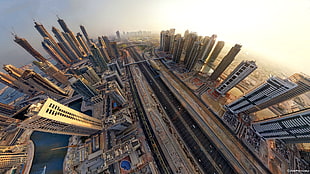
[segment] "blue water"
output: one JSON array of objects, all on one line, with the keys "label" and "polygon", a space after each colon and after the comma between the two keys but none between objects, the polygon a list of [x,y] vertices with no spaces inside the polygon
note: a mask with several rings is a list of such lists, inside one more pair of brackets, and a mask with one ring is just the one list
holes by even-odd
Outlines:
[{"label": "blue water", "polygon": [[[63,163],[67,150],[67,148],[51,151],[52,148],[68,146],[68,141],[70,136],[66,135],[53,134],[49,133],[39,132],[35,132],[30,136],[33,141],[35,145],[35,155],[30,173],[33,174],[41,174],[44,169],[45,164],[46,166],[46,174],[62,174],[63,168]],[[76,110],[81,111],[80,109],[81,107],[82,99],[69,103],[69,107]],[[91,110],[89,110],[83,113],[87,114],[91,116],[92,113]]]},{"label": "blue water", "polygon": [[123,168],[125,170],[130,170],[131,168],[131,163],[129,161],[125,160],[121,161],[121,165],[120,163],[121,168]]},{"label": "blue water", "polygon": [[34,132],[31,136],[31,140],[34,142],[35,146],[35,153],[32,167],[30,173],[33,174],[41,174],[44,169],[45,164],[46,166],[46,174],[62,174],[63,168],[63,163],[67,150],[66,148],[52,151],[51,149],[54,148],[66,146],[68,145],[68,141],[70,136],[66,135],[61,135],[42,132]]}]

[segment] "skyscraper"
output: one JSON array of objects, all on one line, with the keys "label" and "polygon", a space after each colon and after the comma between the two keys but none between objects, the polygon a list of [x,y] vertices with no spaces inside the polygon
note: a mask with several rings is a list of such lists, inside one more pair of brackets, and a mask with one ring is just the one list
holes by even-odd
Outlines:
[{"label": "skyscraper", "polygon": [[[44,39],[44,42],[50,46],[50,48],[53,48],[62,58],[64,60],[68,63],[71,63],[71,61],[68,56],[69,56],[67,51],[66,54],[59,45],[54,39],[47,31],[42,24],[40,24],[36,22],[33,23],[35,23],[35,27],[40,34]],[[56,59],[57,62],[61,64],[62,61],[60,59]],[[47,47],[43,49],[47,50]],[[51,51],[48,51],[49,55]]]},{"label": "skyscraper", "polygon": [[8,74],[14,78],[18,79],[21,78],[21,77],[23,73],[25,71],[12,65],[5,65],[4,64],[3,69],[8,72]]},{"label": "skyscraper", "polygon": [[9,75],[2,72],[0,72],[0,82],[12,88],[17,90],[18,91],[31,96],[32,95],[33,95],[37,92],[39,92],[32,86],[31,86],[28,84],[23,83],[23,81],[17,79]]},{"label": "skyscraper", "polygon": [[177,63],[179,63],[181,58],[181,56],[183,49],[184,43],[184,39],[185,38],[181,37],[177,39],[176,42],[174,49],[173,56],[173,61]]},{"label": "skyscraper", "polygon": [[96,84],[96,83],[100,82],[101,79],[100,78],[96,73],[92,67],[90,66],[84,66],[82,67],[81,67],[77,69],[73,69],[74,73],[77,75],[81,76],[85,79],[92,85]]},{"label": "skyscraper", "polygon": [[80,112],[63,105],[49,98],[43,103],[39,103],[31,105],[28,109],[26,114],[23,116],[22,121],[19,125],[20,128],[36,130],[37,131],[71,135],[86,136],[93,134],[102,129],[102,124],[100,120],[89,116]]},{"label": "skyscraper", "polygon": [[227,105],[228,109],[234,113],[238,113],[243,112],[249,113],[248,111],[253,108],[255,108],[262,104],[263,104],[276,97],[287,92],[288,91],[293,89],[297,87],[297,84],[294,83],[288,80],[284,80],[277,77],[272,77],[268,79],[267,78],[266,82],[261,85],[250,92],[244,96]]},{"label": "skyscraper", "polygon": [[70,44],[73,49],[74,47],[75,52],[81,57],[87,56],[86,55],[86,53],[84,52],[82,47],[75,36],[74,37],[74,33],[70,30],[66,24],[62,18],[61,20],[58,16],[58,20],[57,20],[63,30],[66,34],[64,35],[68,34],[68,36],[65,36],[67,40]]},{"label": "skyscraper", "polygon": [[41,91],[46,93],[47,95],[58,99],[63,97],[67,97],[67,93],[47,79],[38,74],[32,70],[25,70],[25,71],[12,65],[6,65],[2,68],[5,70],[14,78],[17,80],[15,81],[21,82],[22,86],[17,86],[18,88],[25,87],[26,90],[25,93],[32,93],[39,92]]},{"label": "skyscraper", "polygon": [[46,59],[38,52],[30,45],[26,39],[18,37],[16,34],[15,37],[14,41],[20,45],[22,47],[35,58],[39,61],[46,61]]},{"label": "skyscraper", "polygon": [[200,41],[195,41],[193,46],[192,47],[190,54],[188,56],[187,61],[185,65],[187,70],[190,71],[193,69],[196,64],[198,60],[198,56],[201,50],[202,44]]},{"label": "skyscraper", "polygon": [[199,55],[199,60],[203,63],[204,63],[206,59],[207,59],[215,43],[215,41],[217,37],[218,36],[214,34],[210,37],[206,36],[203,41],[203,44],[201,53]]},{"label": "skyscraper", "polygon": [[119,51],[117,45],[117,43],[115,42],[110,42],[111,47],[112,51],[116,57],[114,58],[119,58],[120,56]]},{"label": "skyscraper", "polygon": [[224,44],[224,41],[218,41],[216,45],[208,59],[206,61],[204,65],[204,70],[201,71],[206,72],[207,72],[211,69],[209,68],[212,67],[215,60],[218,56],[224,46],[225,42]]},{"label": "skyscraper", "polygon": [[46,93],[49,96],[58,99],[65,97],[69,97],[68,96],[67,92],[62,89],[47,79],[42,77],[41,75],[29,69],[24,71],[21,77],[24,81],[25,83],[29,83],[32,86],[38,91],[42,91]]},{"label": "skyscraper", "polygon": [[228,76],[216,89],[216,91],[222,95],[226,94],[226,93],[241,81],[244,79],[257,68],[257,67],[254,61],[242,61]]},{"label": "skyscraper", "polygon": [[47,31],[42,24],[35,22],[33,23],[35,23],[35,27],[40,34],[43,38],[47,37],[56,47],[57,45],[57,43],[54,39]]},{"label": "skyscraper", "polygon": [[169,43],[170,44],[169,49],[169,53],[172,54],[173,52],[175,34],[175,29],[173,28],[172,27],[169,31],[170,40]]},{"label": "skyscraper", "polygon": [[272,118],[260,121],[254,122],[252,125],[253,127],[260,135],[266,139],[281,139],[287,142],[292,143],[309,143],[310,141],[310,110],[309,108],[300,111],[286,114]]},{"label": "skyscraper", "polygon": [[119,31],[116,31],[116,36],[118,41],[120,41],[121,40],[120,33]]},{"label": "skyscraper", "polygon": [[104,42],[102,38],[103,37],[98,37],[99,47],[99,51],[100,49],[101,55],[102,55],[104,59],[107,63],[110,62],[111,59],[108,53]]},{"label": "skyscraper", "polygon": [[117,72],[113,71],[107,71],[103,74],[103,78],[107,81],[111,81],[115,80],[122,89],[124,88],[124,85],[120,77]]},{"label": "skyscraper", "polygon": [[1,146],[0,149],[0,167],[1,169],[10,168],[17,165],[25,164],[27,160],[27,146],[23,145],[15,145],[13,146]]},{"label": "skyscraper", "polygon": [[73,77],[69,79],[69,80],[73,89],[80,94],[87,100],[89,100],[93,97],[97,95],[98,95],[98,91],[93,87],[89,83],[89,82],[82,77]]},{"label": "skyscraper", "polygon": [[88,45],[85,41],[82,36],[82,34],[78,33],[77,33],[76,37],[78,41],[82,47],[85,53],[90,54],[90,51]]},{"label": "skyscraper", "polygon": [[90,46],[91,45],[91,41],[90,40],[87,32],[84,26],[82,25],[80,25],[80,28],[86,40],[88,45]]},{"label": "skyscraper", "polygon": [[76,62],[76,61],[80,60],[79,56],[78,56],[70,45],[65,38],[61,32],[61,31],[54,27],[52,27],[52,31],[59,42],[59,45],[61,48],[68,56],[71,60],[72,62]]},{"label": "skyscraper", "polygon": [[107,88],[105,92],[106,92],[106,94],[110,96],[117,104],[122,106],[126,104],[127,102],[126,97],[125,99],[124,94],[122,90],[118,84],[114,79],[113,81],[111,81],[107,82]]},{"label": "skyscraper", "polygon": [[43,40],[42,45],[43,47],[54,60],[61,65],[65,66],[63,67],[69,67],[72,62],[72,61],[67,55],[60,47],[58,44],[54,45],[52,41],[47,37],[44,37],[44,42]]},{"label": "skyscraper", "polygon": [[[63,32],[62,33],[62,34],[67,41],[70,45],[71,47],[74,51],[80,58],[84,57],[85,54],[83,50],[83,53],[78,46],[77,46],[69,33]],[[74,38],[76,39],[75,36]]]},{"label": "skyscraper", "polygon": [[108,54],[110,58],[116,58],[116,56],[112,49],[110,42],[107,36],[102,36],[102,38],[105,44]]},{"label": "skyscraper", "polygon": [[13,114],[17,111],[15,107],[14,106],[2,103],[0,103],[0,115],[2,115],[9,116]]},{"label": "skyscraper", "polygon": [[172,56],[175,52],[175,49],[177,49],[177,41],[181,36],[181,34],[176,34],[175,36],[174,34],[172,41],[171,39],[170,53]]},{"label": "skyscraper", "polygon": [[189,58],[189,56],[191,52],[192,48],[194,45],[195,41],[197,41],[198,37],[196,33],[189,33],[185,38],[184,44],[185,54],[184,63],[185,65],[188,64]]},{"label": "skyscraper", "polygon": [[45,42],[40,43],[42,44],[42,46],[46,51],[59,65],[63,69],[70,66],[67,62],[64,61],[56,51]]},{"label": "skyscraper", "polygon": [[288,80],[298,85],[294,88],[293,89],[286,92],[280,95],[276,96],[265,102],[260,104],[255,107],[248,109],[247,112],[252,113],[257,111],[268,107],[282,102],[293,98],[309,91],[310,91],[310,77],[304,74],[294,73],[296,74],[294,74],[288,78]]},{"label": "skyscraper", "polygon": [[52,78],[62,84],[67,85],[69,84],[68,78],[66,77],[62,71],[61,71],[51,63],[48,61],[43,62],[33,61],[33,65],[34,63],[39,69]]},{"label": "skyscraper", "polygon": [[0,112],[0,130],[2,131],[9,127],[10,125],[14,125],[19,121],[15,119],[8,116],[9,115],[2,114],[2,112]]},{"label": "skyscraper", "polygon": [[215,80],[222,74],[231,63],[234,59],[235,57],[239,52],[241,48],[241,45],[237,44],[233,47],[232,47],[228,53],[223,59],[220,63],[216,68],[212,74],[211,73],[210,79],[214,81]]},{"label": "skyscraper", "polygon": [[91,50],[93,55],[90,55],[89,58],[95,69],[97,73],[102,73],[106,70],[108,69],[107,64],[107,63],[104,59],[99,50],[96,46],[96,45],[93,44],[91,47]]},{"label": "skyscraper", "polygon": [[164,38],[166,31],[162,30],[160,33],[160,50],[162,50],[163,52],[164,46]]},{"label": "skyscraper", "polygon": [[119,76],[122,76],[122,73],[119,65],[117,61],[114,62],[109,64],[108,63],[109,70],[112,71],[117,72]]}]

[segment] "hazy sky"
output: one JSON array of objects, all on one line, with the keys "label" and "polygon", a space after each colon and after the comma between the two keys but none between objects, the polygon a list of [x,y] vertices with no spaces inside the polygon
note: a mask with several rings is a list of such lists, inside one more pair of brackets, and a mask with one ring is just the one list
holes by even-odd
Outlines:
[{"label": "hazy sky", "polygon": [[277,64],[294,69],[297,72],[304,72],[310,76],[310,0],[215,0],[211,1],[205,0],[85,0],[26,0],[22,1],[18,0],[0,0],[0,64],[12,64],[19,66],[34,59],[14,42],[10,32],[14,30],[20,37],[24,37],[37,49],[45,55],[46,54],[41,47],[40,42],[42,38],[33,26],[33,19],[41,23],[50,31],[52,26],[59,27],[56,16],[58,14],[69,26],[75,33],[79,31],[79,25],[83,24],[91,37],[95,37],[99,35],[105,35],[114,34],[116,30],[125,31],[150,30],[157,32],[164,29],[175,28],[177,33],[183,33],[186,29],[197,32],[200,35],[205,35],[218,34],[218,39],[228,42],[241,44],[243,47],[260,54]]}]

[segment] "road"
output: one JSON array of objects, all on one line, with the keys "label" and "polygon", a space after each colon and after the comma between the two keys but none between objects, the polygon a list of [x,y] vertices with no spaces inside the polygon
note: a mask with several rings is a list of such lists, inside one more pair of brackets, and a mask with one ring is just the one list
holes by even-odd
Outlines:
[{"label": "road", "polygon": [[[169,173],[173,173],[166,159],[162,150],[159,145],[158,141],[155,136],[154,133],[153,129],[151,127],[149,120],[148,120],[144,109],[141,102],[140,97],[136,88],[135,85],[129,65],[128,67],[127,65],[126,70],[128,76],[132,94],[136,108],[136,112],[140,121],[142,129],[146,136],[146,139],[153,154],[154,159],[158,167],[158,170],[162,173],[168,174]],[[127,59],[125,59],[126,63],[127,64],[128,64]]]},{"label": "road", "polygon": [[[231,166],[229,160],[226,159],[221,152],[214,144],[207,135],[203,132],[201,128],[187,111],[177,99],[170,90],[158,76],[158,74],[153,70],[148,65],[144,63],[137,64],[145,77],[148,81],[153,90],[155,95],[156,95],[179,134],[190,151],[204,173],[237,173],[235,169]],[[134,48],[127,48],[132,57],[138,61],[142,59],[142,58],[137,52]]]},{"label": "road", "polygon": [[170,87],[174,90],[178,91],[177,94],[182,96],[189,106],[187,108],[192,111],[191,113],[193,119],[203,128],[203,132],[207,133],[211,137],[213,142],[218,146],[227,159],[230,159],[231,164],[233,165],[235,169],[238,169],[238,173],[271,173],[267,167],[236,137],[224,124],[220,118],[198,97],[193,93],[191,89],[169,70],[164,63],[157,61],[160,65],[162,74],[166,76],[162,79],[167,79],[166,82],[169,80]]}]

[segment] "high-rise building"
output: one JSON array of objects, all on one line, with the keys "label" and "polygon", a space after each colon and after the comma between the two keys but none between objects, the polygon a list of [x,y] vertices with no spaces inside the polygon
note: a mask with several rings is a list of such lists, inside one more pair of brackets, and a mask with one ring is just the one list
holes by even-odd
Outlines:
[{"label": "high-rise building", "polygon": [[116,31],[116,36],[118,41],[120,41],[121,40],[120,33],[119,31]]},{"label": "high-rise building", "polygon": [[198,60],[199,57],[198,56],[201,50],[202,44],[200,41],[195,41],[193,46],[192,47],[190,54],[188,56],[186,64],[185,63],[186,68],[188,71],[192,71],[192,70],[196,64]]},{"label": "high-rise building", "polygon": [[59,44],[58,44],[62,50],[66,53],[71,60],[72,62],[76,62],[76,61],[80,60],[79,56],[78,56],[70,45],[65,38],[61,32],[61,31],[54,27],[52,27],[52,31],[59,42]]},{"label": "high-rise building", "polygon": [[42,91],[48,95],[49,96],[53,98],[59,99],[64,97],[68,97],[68,96],[67,92],[62,89],[47,79],[42,77],[41,75],[29,69],[24,71],[21,77],[25,83],[27,83],[34,87],[37,91]]},{"label": "high-rise building", "polygon": [[90,55],[89,58],[95,69],[97,73],[102,73],[108,69],[107,64],[107,63],[103,57],[100,51],[96,46],[94,43],[91,47],[91,51],[93,55]]},{"label": "high-rise building", "polygon": [[224,46],[225,42],[224,44],[224,41],[218,41],[216,45],[208,59],[206,61],[204,65],[204,69],[201,71],[206,72],[208,72],[213,65],[213,64],[215,60],[218,56]]},{"label": "high-rise building", "polygon": [[[62,34],[67,41],[70,45],[71,47],[74,51],[80,58],[85,56],[83,55],[85,54],[83,50],[83,53],[78,46],[79,45],[76,45],[70,34],[65,32],[62,32]],[[76,39],[75,36],[74,38]]]},{"label": "high-rise building", "polygon": [[254,61],[242,61],[228,76],[216,89],[216,91],[222,95],[226,94],[226,93],[241,81],[244,79],[257,68],[257,67]]},{"label": "high-rise building", "polygon": [[16,34],[15,37],[14,41],[20,45],[22,47],[35,58],[39,61],[46,61],[46,59],[38,52],[30,45],[26,39],[18,37]]},{"label": "high-rise building", "polygon": [[285,93],[288,91],[293,89],[297,87],[297,84],[294,83],[288,80],[284,80],[277,77],[272,77],[268,79],[267,78],[266,82],[261,85],[250,92],[244,96],[227,105],[228,109],[234,113],[237,113],[244,112],[248,113],[248,110],[256,107],[267,102],[273,98]]},{"label": "high-rise building", "polygon": [[84,26],[82,25],[80,25],[80,28],[86,40],[88,45],[90,46],[91,44],[91,42],[87,32]]},{"label": "high-rise building", "polygon": [[120,77],[117,72],[113,71],[107,71],[103,74],[103,78],[107,81],[111,81],[115,80],[122,89],[123,89],[124,85]]},{"label": "high-rise building", "polygon": [[104,127],[106,130],[121,131],[122,131],[129,127],[132,123],[132,121],[130,117],[124,113],[118,113],[120,114],[108,116],[105,120],[104,123]]},{"label": "high-rise building", "polygon": [[[4,128],[5,129],[11,125],[14,125],[19,121],[6,115],[2,114],[2,112],[0,112],[0,129],[2,132]],[[2,107],[1,105],[0,108]]]},{"label": "high-rise building", "polygon": [[122,90],[118,84],[115,80],[111,81],[108,81],[107,84],[107,88],[105,92],[106,94],[110,96],[112,100],[114,100],[117,104],[122,106],[126,104],[127,102],[127,101]]},{"label": "high-rise building", "polygon": [[[40,34],[44,39],[44,42],[50,46],[50,48],[53,48],[62,58],[63,59],[68,63],[72,62],[71,61],[68,56],[67,53],[64,52],[59,45],[55,40],[47,31],[42,24],[40,24],[36,22],[33,23],[35,23],[35,27]],[[60,59],[56,59],[57,62],[61,64],[62,61]],[[69,62],[66,60],[70,60]],[[47,48],[44,49],[47,50]]]},{"label": "high-rise building", "polygon": [[199,55],[199,60],[204,63],[208,57],[215,43],[215,41],[217,37],[218,36],[214,34],[210,37],[206,36],[203,40],[203,44],[201,53]]},{"label": "high-rise building", "polygon": [[17,111],[15,107],[7,104],[1,103],[0,104],[0,115],[9,116],[13,114]]},{"label": "high-rise building", "polygon": [[[61,48],[58,44],[54,45],[53,43],[48,37],[44,37],[44,41],[42,43],[43,48],[47,51],[50,55],[57,63],[66,67],[70,66],[69,64],[73,63],[72,62],[72,61],[67,55]],[[54,51],[56,51],[57,54],[56,55]]]},{"label": "high-rise building", "polygon": [[110,62],[111,59],[107,51],[106,46],[102,38],[103,37],[98,37],[99,47],[101,53],[103,57],[106,62]]},{"label": "high-rise building", "polygon": [[[74,33],[70,30],[66,24],[62,18],[61,20],[58,16],[58,20],[57,20],[63,30],[66,34],[64,35],[69,42],[71,46],[80,57],[82,57],[86,56],[86,53],[84,52],[82,47],[75,36],[74,37]],[[68,36],[65,35],[69,34],[68,35]]]},{"label": "high-rise building", "polygon": [[23,164],[25,164],[27,160],[27,146],[23,145],[15,145],[11,146],[1,146],[0,149],[0,168],[3,169],[8,168],[12,168],[13,166],[17,166]]},{"label": "high-rise building", "polygon": [[122,76],[122,73],[119,65],[117,61],[114,62],[109,64],[108,63],[109,70],[112,71],[117,72],[119,76]]},{"label": "high-rise building", "polygon": [[168,52],[169,52],[170,48],[171,37],[172,37],[169,33],[168,29],[164,35],[164,38],[163,43],[164,41],[163,46],[163,51]]},{"label": "high-rise building", "polygon": [[17,86],[18,88],[25,87],[26,87],[26,90],[23,90],[26,94],[39,92],[41,91],[46,93],[47,95],[58,99],[63,97],[67,97],[67,93],[59,87],[57,86],[47,79],[42,77],[41,75],[37,73],[32,70],[25,70],[25,71],[19,68],[17,68],[12,65],[6,65],[2,68],[5,70],[14,78],[18,81],[21,82],[22,86]]},{"label": "high-rise building", "polygon": [[173,61],[177,63],[179,63],[181,58],[181,56],[183,49],[184,43],[184,39],[185,38],[181,37],[177,39],[174,47],[173,57]]},{"label": "high-rise building", "polygon": [[59,134],[86,136],[93,134],[102,129],[102,125],[101,120],[94,118],[75,110],[61,104],[49,98],[43,103],[39,103],[30,105],[26,113],[22,118],[23,121],[18,125],[20,128],[36,130],[37,131],[47,132]]},{"label": "high-rise building", "polygon": [[173,28],[172,27],[169,31],[170,40],[169,43],[170,44],[169,47],[169,53],[172,54],[173,52],[175,34],[175,29]]},{"label": "high-rise building", "polygon": [[257,111],[268,107],[282,102],[293,98],[309,91],[310,91],[310,77],[304,74],[295,73],[287,79],[296,84],[297,84],[297,87],[282,94],[274,97],[267,101],[247,110],[248,113],[252,113]]},{"label": "high-rise building", "polygon": [[0,82],[12,88],[17,90],[18,91],[31,96],[32,95],[33,95],[37,92],[35,88],[34,90],[34,87],[26,84],[21,81],[22,80],[17,80],[17,79],[9,75],[2,72],[0,72]]},{"label": "high-rise building", "polygon": [[45,42],[40,43],[42,44],[42,46],[51,57],[55,60],[56,60],[56,61],[61,67],[63,69],[70,66],[70,64],[69,64],[63,60],[57,52]]},{"label": "high-rise building", "polygon": [[97,95],[98,95],[98,91],[93,87],[89,83],[89,82],[82,77],[73,77],[69,79],[69,80],[73,89],[84,97],[84,99],[89,100],[93,97]]},{"label": "high-rise building", "polygon": [[116,56],[113,50],[112,49],[110,42],[107,36],[102,36],[102,38],[105,44],[108,54],[110,58],[116,58]]},{"label": "high-rise building", "polygon": [[162,30],[160,34],[160,50],[162,50],[163,52],[164,48],[164,37],[166,33],[166,31]]},{"label": "high-rise building", "polygon": [[57,43],[51,35],[50,35],[42,24],[35,22],[33,23],[35,23],[35,27],[40,34],[43,38],[47,37],[56,47],[57,45]]},{"label": "high-rise building", "polygon": [[12,65],[5,65],[4,64],[3,69],[8,72],[9,75],[16,79],[20,79],[24,71],[25,70],[23,70]]},{"label": "high-rise building", "polygon": [[310,110],[309,108],[296,112],[290,113],[260,121],[254,122],[252,125],[253,127],[259,134],[260,135],[266,139],[281,139],[287,142],[292,143],[309,143],[310,141]]},{"label": "high-rise building", "polygon": [[226,69],[231,63],[234,59],[237,54],[238,54],[241,49],[241,45],[237,44],[233,47],[232,47],[228,53],[223,59],[220,63],[216,68],[212,74],[211,73],[210,79],[214,81],[214,80],[218,80],[217,79]]},{"label": "high-rise building", "polygon": [[100,82],[101,79],[100,78],[96,73],[94,69],[90,66],[85,66],[75,69],[73,69],[73,72],[77,75],[81,76],[85,79],[92,85],[96,84],[96,83]]},{"label": "high-rise building", "polygon": [[113,53],[116,57],[115,58],[121,57],[120,56],[119,51],[117,45],[117,43],[115,42],[110,42],[111,48]]},{"label": "high-rise building", "polygon": [[90,54],[90,50],[88,46],[88,43],[87,45],[84,39],[83,40],[82,34],[78,33],[77,33],[76,37],[79,43],[82,47],[85,53]]},{"label": "high-rise building", "polygon": [[184,44],[185,54],[184,63],[185,65],[188,64],[189,58],[190,52],[191,54],[192,47],[193,47],[195,42],[197,41],[198,37],[196,33],[189,33],[185,38]]},{"label": "high-rise building", "polygon": [[176,34],[175,36],[174,34],[172,41],[171,39],[170,54],[173,55],[175,53],[175,49],[177,49],[177,42],[180,37],[181,39],[181,34]]},{"label": "high-rise building", "polygon": [[69,84],[68,78],[66,77],[62,71],[61,71],[51,63],[48,61],[43,62],[33,61],[33,65],[34,64],[42,71],[50,77],[57,81],[58,82],[62,84],[67,85]]}]

